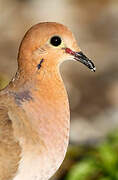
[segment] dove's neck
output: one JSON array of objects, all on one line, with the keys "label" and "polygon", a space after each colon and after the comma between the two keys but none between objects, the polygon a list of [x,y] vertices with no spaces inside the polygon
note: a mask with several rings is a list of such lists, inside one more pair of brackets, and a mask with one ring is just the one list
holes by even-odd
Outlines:
[{"label": "dove's neck", "polygon": [[23,150],[21,155],[22,157],[21,161],[19,165],[19,169],[16,176],[13,180],[27,180],[25,179],[32,180],[47,180],[54,174],[61,164],[65,156],[68,144],[69,136],[69,127],[70,121],[69,123],[70,118],[68,100],[64,85],[58,71],[51,71],[48,73],[42,70],[37,75],[37,80],[36,78],[30,90],[30,95],[32,96],[31,101],[22,103],[22,107],[27,116],[31,126],[36,132],[39,138],[39,142],[33,143],[34,144],[27,143],[31,141],[26,139],[25,138],[25,142],[21,137],[21,145]]}]

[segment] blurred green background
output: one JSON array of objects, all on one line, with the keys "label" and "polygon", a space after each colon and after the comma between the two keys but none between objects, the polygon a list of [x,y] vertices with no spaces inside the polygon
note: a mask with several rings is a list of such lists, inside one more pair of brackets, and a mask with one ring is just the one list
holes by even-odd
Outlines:
[{"label": "blurred green background", "polygon": [[38,0],[0,0],[0,32],[1,36],[0,41],[0,88],[3,88],[10,80],[15,73],[17,68],[17,55],[20,42],[25,32],[34,24],[44,21],[55,21],[64,24],[70,28],[75,35],[79,45],[84,53],[93,60],[97,68],[96,73],[92,73],[84,65],[74,62],[65,62],[61,67],[61,72],[68,91],[71,111],[71,120],[70,143],[65,161],[58,172],[52,179],[55,180],[118,180],[118,99],[118,0]]}]

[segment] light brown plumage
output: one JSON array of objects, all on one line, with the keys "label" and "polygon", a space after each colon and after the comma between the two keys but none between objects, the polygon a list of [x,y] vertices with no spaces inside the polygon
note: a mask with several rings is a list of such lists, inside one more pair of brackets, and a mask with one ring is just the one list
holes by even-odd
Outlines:
[{"label": "light brown plumage", "polygon": [[[26,34],[20,46],[18,58],[18,70],[15,76],[6,88],[0,91],[0,179],[5,180],[46,180],[50,178],[60,166],[64,158],[68,144],[69,134],[70,115],[67,95],[59,72],[59,64],[68,59],[75,59],[87,65],[90,69],[95,70],[93,63],[84,56],[78,47],[73,35],[65,26],[57,23],[40,23],[31,28]],[[56,44],[60,37],[61,43],[58,45]],[[54,45],[51,41],[53,36],[54,38]]]}]

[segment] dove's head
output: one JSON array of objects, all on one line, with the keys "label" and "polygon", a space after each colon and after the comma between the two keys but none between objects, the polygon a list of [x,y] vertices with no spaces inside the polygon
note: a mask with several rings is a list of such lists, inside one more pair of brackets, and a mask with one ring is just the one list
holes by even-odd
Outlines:
[{"label": "dove's head", "polygon": [[24,69],[26,72],[30,72],[32,73],[38,71],[40,71],[41,68],[46,70],[55,68],[55,65],[57,68],[59,64],[66,60],[75,60],[82,63],[87,66],[87,67],[93,71],[95,71],[95,67],[91,60],[90,60],[83,54],[78,45],[72,33],[68,28],[61,24],[52,22],[48,22],[44,23],[40,23],[32,27],[25,35],[21,44],[18,59],[18,64],[20,69]]}]

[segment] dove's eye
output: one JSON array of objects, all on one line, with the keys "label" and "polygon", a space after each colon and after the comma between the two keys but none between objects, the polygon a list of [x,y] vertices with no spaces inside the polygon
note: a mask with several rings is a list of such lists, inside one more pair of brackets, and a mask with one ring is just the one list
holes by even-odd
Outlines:
[{"label": "dove's eye", "polygon": [[50,40],[50,44],[56,47],[60,45],[62,42],[61,38],[58,36],[53,36]]}]

